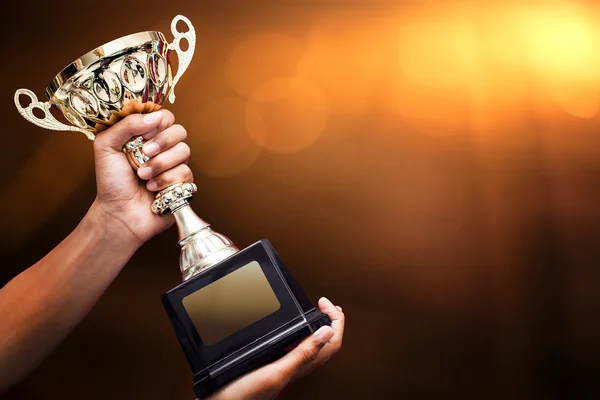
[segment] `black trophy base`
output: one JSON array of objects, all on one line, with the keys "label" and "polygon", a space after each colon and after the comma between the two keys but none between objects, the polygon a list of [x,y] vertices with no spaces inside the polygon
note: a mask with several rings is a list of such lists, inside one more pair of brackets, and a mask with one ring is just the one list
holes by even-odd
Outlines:
[{"label": "black trophy base", "polygon": [[237,253],[162,295],[162,301],[193,373],[195,396],[203,397],[236,378],[256,368],[283,356],[294,345],[322,326],[331,324],[331,319],[312,305],[280,259],[268,240],[262,240]]}]

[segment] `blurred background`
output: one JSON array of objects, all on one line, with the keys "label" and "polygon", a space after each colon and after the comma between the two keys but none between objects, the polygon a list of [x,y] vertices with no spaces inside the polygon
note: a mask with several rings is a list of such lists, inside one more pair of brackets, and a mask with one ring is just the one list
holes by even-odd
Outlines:
[{"label": "blurred background", "polygon": [[[345,309],[347,323],[344,350],[321,369],[288,388],[284,399],[418,399],[446,397],[468,399],[577,399],[600,398],[600,138],[600,5],[590,1],[367,1],[346,0],[164,1],[149,0],[112,3],[8,2],[0,18],[3,52],[1,96],[3,153],[0,163],[4,179],[1,189],[0,280],[2,285],[45,255],[77,225],[96,195],[91,143],[81,134],[44,131],[24,121],[15,110],[13,95],[16,88],[30,88],[42,99],[46,85],[69,62],[102,43],[137,31],[160,30],[171,40],[170,21],[177,13],[189,17],[198,31],[196,54],[177,91],[177,103],[167,106],[188,130],[198,194],[192,207],[241,248],[268,237],[313,301],[324,294]],[[7,393],[6,399],[193,399],[190,372],[161,304],[160,295],[180,282],[176,232],[171,230],[147,243],[133,258],[87,318],[31,377]]]}]

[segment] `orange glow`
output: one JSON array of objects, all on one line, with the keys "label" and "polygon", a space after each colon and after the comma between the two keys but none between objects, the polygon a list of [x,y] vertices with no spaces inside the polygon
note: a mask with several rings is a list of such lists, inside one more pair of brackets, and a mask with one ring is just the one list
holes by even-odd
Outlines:
[{"label": "orange glow", "polygon": [[248,134],[255,142],[272,151],[287,153],[300,151],[315,142],[325,129],[328,117],[328,103],[322,92],[312,84],[298,78],[277,78],[258,88],[250,98],[263,101],[249,101],[246,110],[246,126]]},{"label": "orange glow", "polygon": [[589,12],[582,5],[575,2],[562,2],[543,7],[538,6],[520,7],[508,15],[517,25],[521,33],[528,60],[534,72],[545,78],[558,78],[576,74],[594,75],[598,76],[597,70],[598,64],[598,43],[596,39],[597,34],[589,17]]},{"label": "orange glow", "polygon": [[238,44],[232,52],[225,66],[225,77],[229,85],[241,95],[248,96],[258,87],[264,84],[273,77],[295,75],[298,63],[302,54],[302,49],[298,41],[289,36],[276,33],[261,33],[247,38]]},{"label": "orange glow", "polygon": [[[437,121],[437,131],[453,131],[456,127],[457,116],[453,111],[465,96],[470,97],[470,113],[477,126],[490,126],[510,121],[518,107],[521,113],[528,108],[544,112],[539,107],[547,107],[549,99],[575,117],[590,118],[596,115],[600,106],[600,35],[596,28],[597,22],[588,9],[574,2],[539,2],[528,6],[506,3],[501,5],[455,4],[444,8],[423,6],[399,20],[399,59],[401,71],[416,84],[434,90],[454,89],[454,100],[442,94],[430,96],[425,89],[410,92],[415,96],[415,102],[407,102],[402,76],[399,81],[402,114],[419,123]],[[449,108],[447,112],[440,112],[440,108]]]},{"label": "orange glow", "polygon": [[405,79],[398,88],[398,109],[403,119],[419,132],[434,135],[451,132],[464,132],[469,127],[469,97],[454,90],[438,90],[431,88],[425,88],[417,86],[412,81]]},{"label": "orange glow", "polygon": [[307,34],[294,37],[278,33],[260,33],[247,37],[235,46],[226,64],[224,73],[227,83],[244,97],[258,103],[247,106],[246,124],[252,138],[263,147],[285,152],[303,148],[303,135],[297,135],[298,144],[279,142],[285,135],[266,134],[269,119],[277,126],[293,126],[291,121],[275,123],[266,108],[279,104],[275,97],[293,98],[290,87],[283,87],[299,78],[318,86],[327,108],[332,111],[362,114],[369,111],[374,96],[396,96],[394,103],[399,114],[420,132],[440,134],[465,131],[469,125],[477,132],[488,132],[516,124],[526,110],[542,113],[556,112],[556,106],[574,117],[590,118],[596,115],[600,106],[600,35],[597,17],[579,3],[560,1],[540,1],[523,6],[518,2],[467,2],[434,5],[421,3],[394,15],[372,15],[350,11],[342,11],[320,15]]},{"label": "orange glow", "polygon": [[277,77],[270,80],[258,88],[250,95],[250,99],[257,102],[273,102],[293,95],[298,80],[290,77]]},{"label": "orange glow", "polygon": [[[196,53],[175,90],[177,102],[163,104],[186,129],[192,154],[189,163],[200,191],[191,205],[197,214],[241,248],[268,237],[312,300],[323,294],[342,306],[348,317],[348,338],[337,360],[288,392],[286,399],[306,399],[317,389],[321,398],[373,399],[434,398],[450,393],[465,398],[578,398],[597,387],[600,355],[599,294],[600,174],[600,0],[460,0],[366,1],[330,2],[169,2],[160,14],[152,1],[121,18],[105,18],[92,29],[81,29],[81,7],[61,7],[60,22],[47,29],[52,3],[5,2],[5,54],[18,54],[5,89],[3,170],[6,176],[0,194],[4,218],[0,278],[5,282],[46,254],[76,226],[94,200],[93,144],[82,135],[47,131],[26,122],[9,103],[17,87],[29,87],[42,99],[49,78],[96,43],[139,31],[156,28],[172,41],[169,23],[173,10],[188,16],[197,29]],[[142,247],[72,337],[39,370],[8,393],[9,399],[59,398],[86,391],[90,400],[113,398],[115,392],[135,393],[135,398],[187,398],[190,372],[158,300],[160,294],[179,283],[177,234],[174,226]],[[47,289],[39,284],[30,290],[32,297]],[[91,271],[78,267],[77,276],[88,277]],[[348,378],[360,374],[360,382],[348,384]]]},{"label": "orange glow", "polygon": [[479,38],[467,13],[456,6],[450,9],[439,9],[425,10],[410,17],[400,23],[399,48],[399,59],[402,71],[417,83],[428,87],[445,88],[467,83],[472,78],[481,56]]},{"label": "orange glow", "polygon": [[262,149],[245,135],[244,116],[246,102],[242,99],[229,97],[217,99],[205,105],[200,112],[199,121],[200,134],[190,137],[191,144],[194,149],[194,153],[190,160],[194,167],[198,168],[207,175],[217,177],[232,176],[240,173],[249,168],[258,158]]},{"label": "orange glow", "polygon": [[572,80],[574,81],[560,82],[550,85],[551,93],[556,103],[561,106],[564,111],[576,117],[588,119],[592,118],[597,114],[600,107],[600,82],[582,81]]},{"label": "orange glow", "polygon": [[359,13],[346,12],[341,15],[335,14],[321,19],[311,31],[307,47],[298,66],[298,75],[318,84],[329,97],[331,108],[342,112],[357,113],[365,112],[374,93],[383,85],[388,85],[390,74],[394,72],[397,49],[395,38],[395,21],[378,19]]},{"label": "orange glow", "polygon": [[565,111],[577,117],[592,118],[598,110],[598,94],[600,90],[600,54],[597,25],[590,17],[590,11],[580,3],[563,1],[544,7],[521,7],[514,12],[513,16],[519,24],[531,69],[541,82],[542,91],[553,98]]}]

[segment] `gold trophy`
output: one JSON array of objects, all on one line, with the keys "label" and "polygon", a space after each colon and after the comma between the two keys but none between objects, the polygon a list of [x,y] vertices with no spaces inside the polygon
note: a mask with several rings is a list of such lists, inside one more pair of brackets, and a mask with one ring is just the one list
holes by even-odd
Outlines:
[{"label": "gold trophy", "polygon": [[[39,101],[34,93],[26,89],[18,89],[15,94],[15,103],[20,114],[29,121],[43,128],[52,130],[82,132],[91,140],[101,132],[132,113],[148,113],[159,110],[167,98],[172,104],[175,100],[174,88],[190,63],[195,49],[196,39],[195,31],[190,21],[185,16],[177,16],[172,20],[171,29],[175,39],[169,44],[162,33],[153,31],[141,32],[116,39],[89,52],[68,65],[52,80],[46,90],[47,102]],[[180,266],[184,280],[238,251],[229,239],[211,230],[208,224],[200,219],[188,205],[197,188],[195,184],[174,184],[158,193],[152,207],[152,212],[161,214],[172,213],[176,218],[182,250]],[[143,137],[133,137],[123,148],[131,165],[136,170],[150,159],[142,153]],[[57,108],[72,125],[60,123],[50,112],[51,107]],[[172,51],[178,55],[179,67],[174,77],[170,60]],[[184,21],[189,30],[185,32],[178,32],[176,26],[179,21]],[[29,106],[21,107],[20,96],[27,96],[32,100]],[[181,49],[180,42],[185,39],[189,45],[186,51]],[[33,112],[37,109],[44,115],[39,119]],[[201,231],[202,235],[191,240],[191,236]]]},{"label": "gold trophy", "polygon": [[[212,230],[209,225],[195,214],[189,203],[197,189],[194,183],[178,183],[158,192],[152,206],[152,212],[159,214],[173,214],[176,221],[181,249],[180,264],[183,283],[164,294],[162,301],[193,372],[195,395],[202,397],[249,370],[281,356],[295,343],[331,321],[310,302],[267,240],[262,240],[240,251],[228,238]],[[135,113],[148,113],[159,110],[167,97],[172,104],[175,100],[174,88],[191,62],[196,42],[195,29],[185,16],[176,16],[170,26],[175,39],[169,44],[162,33],[154,31],[141,32],[117,39],[94,49],[71,63],[54,78],[46,89],[47,102],[41,102],[31,90],[20,89],[15,92],[15,104],[20,114],[31,123],[50,130],[81,132],[91,139],[126,116]],[[132,137],[122,149],[135,170],[150,159],[142,152],[143,137]],[[60,110],[70,125],[59,122],[50,112],[51,107]],[[180,65],[174,77],[170,60],[175,51]],[[179,32],[176,26],[181,20],[188,26],[188,32]],[[19,101],[24,95],[32,101],[24,108]],[[181,40],[187,41],[189,47],[184,52],[180,45]]]}]

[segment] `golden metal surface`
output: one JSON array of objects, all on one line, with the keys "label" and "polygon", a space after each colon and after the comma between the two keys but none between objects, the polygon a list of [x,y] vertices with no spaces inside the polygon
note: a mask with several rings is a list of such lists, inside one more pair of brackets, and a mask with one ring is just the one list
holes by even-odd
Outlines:
[{"label": "golden metal surface", "polygon": [[183,298],[182,302],[204,344],[211,345],[269,315],[280,309],[281,305],[258,262],[254,261],[230,273],[210,284]]},{"label": "golden metal surface", "polygon": [[[30,90],[20,89],[15,95],[15,103],[20,114],[30,122],[47,129],[83,132],[90,139],[128,115],[135,113],[147,113],[159,110],[167,98],[173,103],[175,99],[173,89],[191,62],[195,48],[196,34],[191,22],[185,17],[177,16],[172,20],[171,29],[175,39],[169,44],[162,33],[153,31],[136,33],[117,39],[98,47],[75,60],[61,71],[50,83],[46,91],[48,101],[41,103]],[[50,106],[59,109],[71,126],[58,121],[50,113]],[[173,76],[170,51],[176,52],[179,59],[179,66],[174,78]],[[29,96],[32,102],[24,108],[17,99],[23,95]],[[184,21],[190,31],[184,32],[177,31],[176,23]],[[182,51],[180,44],[183,39],[188,42],[188,50]],[[44,118],[38,118],[33,112],[36,108],[44,113]]]},{"label": "golden metal surface", "polygon": [[[20,114],[29,121],[43,128],[51,130],[80,132],[84,133],[89,139],[93,140],[94,136],[93,133],[79,127],[66,125],[56,120],[50,111],[50,102],[41,102],[33,92],[27,89],[20,89],[16,91],[14,98],[15,103]],[[28,107],[22,107],[20,103],[20,96],[26,96],[30,98],[31,101]],[[38,109],[44,114],[44,118],[40,118],[34,115],[34,110]]]},{"label": "golden metal surface", "polygon": [[[149,31],[145,32],[140,32],[116,39],[108,43],[102,45],[78,58],[63,69],[50,83],[46,89],[46,96],[50,100],[58,90],[67,82],[83,71],[94,68],[94,64],[105,64],[107,59],[112,58],[118,58],[122,55],[142,47],[146,44],[161,41],[165,41],[163,34],[155,31]],[[98,68],[102,65],[97,65]]]},{"label": "golden metal surface", "polygon": [[[40,102],[34,93],[26,89],[18,89],[15,94],[15,104],[19,112],[26,120],[45,129],[82,132],[91,140],[100,132],[133,113],[148,113],[160,110],[167,97],[172,104],[175,100],[174,88],[190,64],[195,48],[196,36],[194,28],[188,18],[179,15],[172,20],[171,29],[174,39],[169,45],[162,33],[153,31],[136,33],[112,41],[96,48],[69,64],[51,81],[46,91],[48,101]],[[190,209],[189,202],[198,188],[192,183],[177,183],[158,193],[152,207],[152,212],[159,214],[174,213],[179,230],[182,256],[180,262],[183,278],[188,278],[239,251],[228,238],[215,232]],[[135,170],[150,159],[142,151],[143,137],[134,137],[122,148],[129,162]],[[51,106],[60,110],[71,126],[58,121],[50,112]],[[170,51],[175,51],[179,60],[177,73],[173,76]],[[179,32],[176,27],[178,22],[185,22],[188,32]],[[21,102],[23,96],[29,97],[30,103],[23,108]],[[187,50],[182,50],[181,41],[187,41]],[[38,109],[38,115],[33,114]]]},{"label": "golden metal surface", "polygon": [[[128,115],[135,113],[148,113],[160,110],[167,97],[172,104],[175,100],[173,89],[190,64],[195,48],[196,36],[194,27],[186,17],[179,15],[172,20],[171,28],[174,38],[173,42],[169,44],[162,33],[153,31],[141,32],[116,39],[90,51],[68,65],[51,81],[46,90],[49,101],[42,103],[32,91],[25,89],[18,89],[15,94],[15,104],[19,112],[26,120],[45,129],[81,132],[93,141],[95,135],[113,125]],[[122,148],[135,171],[150,158],[142,153],[143,138],[133,138]],[[70,125],[58,121],[50,112],[51,106],[60,110]],[[178,72],[173,76],[170,51],[175,51],[179,60]],[[176,25],[182,21],[187,25],[188,32],[178,32]],[[24,95],[31,101],[25,108],[21,105]],[[180,45],[183,40],[187,41],[188,47],[184,52]],[[38,110],[38,115],[33,113]]]},{"label": "golden metal surface", "polygon": [[130,139],[123,147],[123,151],[127,156],[129,162],[132,167],[137,171],[141,165],[150,159],[150,158],[143,153],[142,148],[145,140],[140,136]]},{"label": "golden metal surface", "polygon": [[197,186],[192,183],[177,183],[166,188],[157,194],[152,206],[152,212],[160,214],[172,213],[189,202],[197,190]]}]

